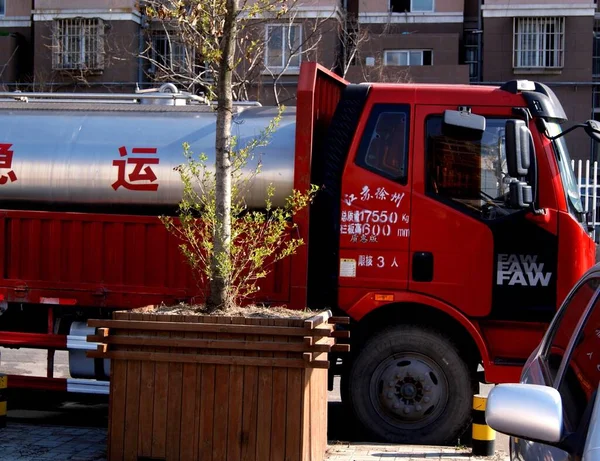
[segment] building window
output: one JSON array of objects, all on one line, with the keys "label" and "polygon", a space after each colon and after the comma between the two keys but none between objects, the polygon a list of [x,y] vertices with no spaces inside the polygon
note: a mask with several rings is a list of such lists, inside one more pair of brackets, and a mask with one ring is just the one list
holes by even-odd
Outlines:
[{"label": "building window", "polygon": [[0,15],[4,15],[5,13],[5,0],[0,0]]},{"label": "building window", "polygon": [[434,12],[434,0],[390,0],[390,8],[391,12],[396,13],[419,12]]},{"label": "building window", "polygon": [[432,50],[386,50],[384,53],[384,65],[389,66],[432,66]]},{"label": "building window", "polygon": [[62,70],[101,70],[104,66],[104,22],[97,18],[92,19],[75,18],[55,20],[53,26],[53,69]]},{"label": "building window", "polygon": [[537,18],[514,18],[514,49],[513,66],[516,68],[562,68],[564,57],[564,17],[539,17]]},{"label": "building window", "polygon": [[162,31],[153,33],[152,40],[151,60],[150,71],[155,73],[161,70],[167,70],[179,73],[189,73],[193,71],[194,57],[193,49],[190,53],[186,46],[174,36],[166,32]]},{"label": "building window", "polygon": [[265,66],[270,69],[299,69],[300,65],[301,43],[301,35],[302,33],[300,25],[266,25],[266,32]]}]

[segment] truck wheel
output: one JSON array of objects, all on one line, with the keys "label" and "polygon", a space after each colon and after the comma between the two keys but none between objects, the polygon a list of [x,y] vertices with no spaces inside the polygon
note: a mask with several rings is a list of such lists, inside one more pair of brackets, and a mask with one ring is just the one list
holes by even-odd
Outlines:
[{"label": "truck wheel", "polygon": [[348,373],[344,392],[359,422],[378,439],[391,443],[432,444],[454,444],[470,423],[473,391],[471,375],[455,346],[445,337],[431,330],[409,325],[398,325],[382,331],[367,341],[360,349]]}]

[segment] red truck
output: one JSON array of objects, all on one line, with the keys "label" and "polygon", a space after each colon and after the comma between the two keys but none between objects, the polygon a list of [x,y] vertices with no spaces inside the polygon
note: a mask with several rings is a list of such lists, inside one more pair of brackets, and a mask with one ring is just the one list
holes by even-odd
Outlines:
[{"label": "red truck", "polygon": [[[595,245],[588,231],[562,128],[567,118],[559,101],[548,86],[530,81],[510,81],[501,86],[350,83],[308,61],[301,67],[296,107],[287,108],[270,144],[260,150],[263,167],[247,197],[250,206],[260,207],[267,182],[275,183],[277,204],[294,189],[305,190],[312,183],[322,187],[312,206],[294,219],[305,243],[295,255],[281,262],[263,283],[258,302],[295,308],[332,309],[350,316],[352,353],[332,358],[331,376],[341,376],[341,393],[361,425],[377,438],[389,442],[454,443],[469,423],[472,397],[480,383],[518,382],[522,364],[540,339],[550,319],[573,284],[595,262]],[[112,311],[154,304],[194,301],[199,293],[174,240],[157,217],[175,211],[182,189],[175,167],[182,162],[184,141],[197,153],[214,154],[215,115],[205,103],[168,85],[153,93],[116,94],[2,93],[0,105],[0,346],[46,349],[48,353],[47,377],[9,376],[9,387],[108,393],[109,364],[86,358],[88,318],[108,317]],[[250,103],[239,105],[233,132],[242,140],[259,134],[277,110]],[[53,357],[56,350],[69,350],[70,378],[53,376]],[[583,125],[591,138],[599,137],[592,121]]]}]

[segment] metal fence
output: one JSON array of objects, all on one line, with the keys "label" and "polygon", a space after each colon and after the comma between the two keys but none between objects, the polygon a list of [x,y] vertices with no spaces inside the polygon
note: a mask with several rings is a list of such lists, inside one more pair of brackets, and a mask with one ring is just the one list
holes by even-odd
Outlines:
[{"label": "metal fence", "polygon": [[583,206],[586,213],[592,211],[588,215],[589,219],[588,224],[593,226],[593,237],[596,242],[600,224],[600,219],[598,203],[600,196],[600,184],[598,180],[598,161],[590,162],[590,160],[572,160],[572,165],[579,187]]}]

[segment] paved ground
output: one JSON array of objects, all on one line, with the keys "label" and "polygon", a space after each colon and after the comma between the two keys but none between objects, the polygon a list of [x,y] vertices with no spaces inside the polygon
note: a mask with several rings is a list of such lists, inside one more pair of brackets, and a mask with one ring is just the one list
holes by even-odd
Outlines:
[{"label": "paved ground", "polygon": [[102,428],[86,428],[63,426],[54,426],[26,424],[9,421],[6,428],[0,429],[0,458],[4,461],[88,461],[106,461],[106,430]]},{"label": "paved ground", "polygon": [[[42,393],[21,393],[8,397],[9,419],[7,428],[0,429],[0,461],[106,461],[106,430],[108,419],[108,401],[106,396],[89,396],[59,395]],[[328,434],[331,441],[325,460],[330,461],[408,461],[412,459],[464,460],[470,458],[470,448],[383,445],[374,444],[358,431],[340,401],[339,390],[336,384],[336,389],[329,393],[329,421]],[[0,372],[28,374],[43,376],[46,371],[40,366],[45,364],[44,352],[29,349],[11,350],[1,348]],[[495,457],[477,459],[498,461],[507,459],[507,437],[498,434],[496,444],[497,453]],[[68,356],[64,353],[57,353],[55,367],[56,376],[65,376],[68,371]],[[487,393],[490,387],[485,387],[481,393]],[[460,442],[468,446],[468,440]]]}]

